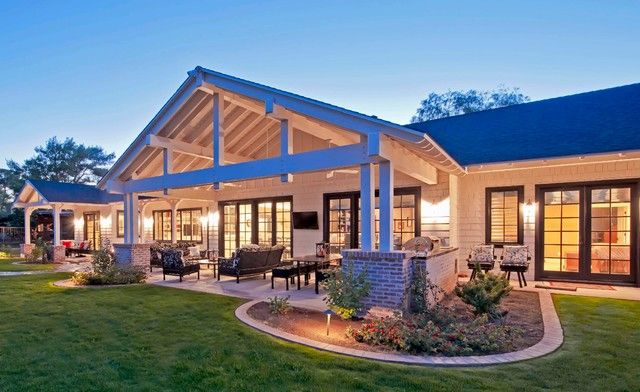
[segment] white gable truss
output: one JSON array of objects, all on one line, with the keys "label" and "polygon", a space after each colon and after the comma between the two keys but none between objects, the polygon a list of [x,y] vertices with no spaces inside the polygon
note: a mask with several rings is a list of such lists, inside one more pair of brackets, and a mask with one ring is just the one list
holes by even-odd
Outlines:
[{"label": "white gable truss", "polygon": [[[394,169],[429,184],[437,183],[436,168],[455,174],[465,173],[463,169],[427,135],[389,122],[297,95],[198,67],[189,73],[187,79],[119,159],[98,185],[102,189],[117,193],[169,193],[168,189],[185,188],[198,188],[189,190],[190,197],[207,199],[221,183],[279,176],[284,181],[288,181],[294,173],[339,169],[366,164],[392,161]],[[312,146],[294,149],[296,133],[310,136]]]}]

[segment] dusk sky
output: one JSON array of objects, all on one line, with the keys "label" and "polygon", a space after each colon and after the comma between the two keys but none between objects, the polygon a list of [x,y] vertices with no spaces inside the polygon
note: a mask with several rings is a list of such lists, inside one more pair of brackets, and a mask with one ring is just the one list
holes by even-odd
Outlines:
[{"label": "dusk sky", "polygon": [[186,77],[186,72],[198,65],[404,124],[409,122],[421,99],[429,92],[443,92],[449,89],[491,89],[500,84],[520,88],[534,100],[632,83],[640,81],[640,1],[516,1],[381,2],[307,1],[145,2],[10,2],[0,1],[0,167],[9,159],[23,160],[33,154],[33,148],[52,136],[71,137],[82,143],[102,146],[109,152],[122,153]]}]

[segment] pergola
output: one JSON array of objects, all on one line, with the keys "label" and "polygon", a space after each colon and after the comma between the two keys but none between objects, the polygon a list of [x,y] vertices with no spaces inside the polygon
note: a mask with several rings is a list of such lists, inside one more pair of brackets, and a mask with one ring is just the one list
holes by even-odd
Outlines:
[{"label": "pergola", "polygon": [[[390,122],[283,91],[202,68],[197,67],[130,146],[98,184],[99,189],[124,195],[125,243],[134,244],[139,240],[139,197],[144,196],[216,200],[216,192],[232,183],[267,178],[278,178],[283,182],[290,182],[295,174],[350,169],[360,173],[362,228],[362,247],[367,251],[373,249],[375,191],[374,166],[378,166],[378,176],[380,200],[380,251],[393,250],[392,223],[394,169],[427,184],[437,184],[437,169],[456,174],[465,173],[463,169],[426,134]],[[305,134],[311,142],[304,146],[295,142],[295,134]]]}]

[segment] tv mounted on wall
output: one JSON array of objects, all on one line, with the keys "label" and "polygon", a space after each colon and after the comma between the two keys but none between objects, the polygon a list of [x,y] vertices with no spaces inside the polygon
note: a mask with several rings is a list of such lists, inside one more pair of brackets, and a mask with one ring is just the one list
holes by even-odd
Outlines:
[{"label": "tv mounted on wall", "polygon": [[319,229],[318,220],[318,213],[315,211],[309,211],[305,212],[292,212],[293,224],[293,229],[304,229],[315,230]]}]

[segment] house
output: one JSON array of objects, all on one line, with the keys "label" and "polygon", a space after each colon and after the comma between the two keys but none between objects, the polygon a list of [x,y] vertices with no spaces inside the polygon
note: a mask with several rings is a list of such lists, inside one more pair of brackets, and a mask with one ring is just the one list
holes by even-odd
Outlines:
[{"label": "house", "polygon": [[[197,67],[94,188],[29,181],[14,203],[28,214],[36,208],[52,208],[56,217],[61,210],[74,210],[76,226],[75,239],[97,243],[109,237],[120,260],[138,263],[148,262],[147,243],[189,241],[228,257],[236,248],[251,243],[267,245],[282,243],[291,257],[315,253],[315,243],[329,241],[332,252],[343,252],[346,258],[371,264],[372,279],[395,280],[401,286],[407,265],[400,246],[414,236],[439,236],[445,250],[431,257],[432,274],[445,284],[453,282],[473,244],[527,244],[534,259],[527,278],[640,285],[638,277],[639,244],[638,237],[640,161],[640,83],[415,124],[401,125],[256,83]],[[318,227],[314,229],[293,220],[305,217],[312,220],[317,213]],[[398,272],[389,272],[393,262],[399,263]],[[28,253],[30,238],[26,229],[25,249]],[[49,188],[60,191],[52,198]],[[56,245],[65,239],[55,236]]]}]

